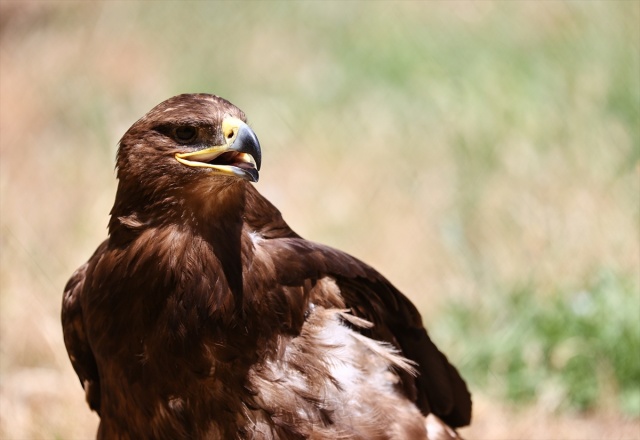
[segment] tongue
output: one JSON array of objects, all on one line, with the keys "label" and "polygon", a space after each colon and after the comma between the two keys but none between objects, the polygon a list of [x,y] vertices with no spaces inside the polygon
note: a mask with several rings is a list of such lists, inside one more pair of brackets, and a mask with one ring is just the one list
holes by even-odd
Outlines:
[{"label": "tongue", "polygon": [[220,165],[237,165],[234,163],[238,153],[234,152],[225,152],[216,157],[208,163]]},{"label": "tongue", "polygon": [[254,165],[250,163],[246,162],[238,162],[234,163],[229,164],[231,165],[245,170],[255,169]]}]

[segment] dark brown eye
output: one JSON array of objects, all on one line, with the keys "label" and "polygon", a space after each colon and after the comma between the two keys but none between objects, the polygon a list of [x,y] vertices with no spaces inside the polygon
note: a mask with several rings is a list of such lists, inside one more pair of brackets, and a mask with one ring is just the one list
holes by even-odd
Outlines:
[{"label": "dark brown eye", "polygon": [[197,135],[197,131],[195,127],[189,126],[178,126],[174,131],[174,136],[177,141],[181,143],[187,143],[191,142],[195,140]]}]

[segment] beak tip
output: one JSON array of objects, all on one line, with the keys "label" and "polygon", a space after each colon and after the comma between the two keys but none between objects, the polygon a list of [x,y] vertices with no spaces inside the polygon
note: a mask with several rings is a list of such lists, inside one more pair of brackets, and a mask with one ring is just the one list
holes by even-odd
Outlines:
[{"label": "beak tip", "polygon": [[246,180],[250,180],[253,183],[257,183],[259,179],[259,174],[256,168],[245,172],[245,176],[249,178]]},{"label": "beak tip", "polygon": [[249,154],[253,157],[256,165],[256,169],[260,171],[261,165],[261,149],[259,141],[254,131],[247,125],[243,124],[240,128],[233,144],[232,148],[237,151]]}]

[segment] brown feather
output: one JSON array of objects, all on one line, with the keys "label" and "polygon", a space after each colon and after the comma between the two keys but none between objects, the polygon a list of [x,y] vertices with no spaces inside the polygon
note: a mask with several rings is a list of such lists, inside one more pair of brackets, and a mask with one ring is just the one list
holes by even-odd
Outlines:
[{"label": "brown feather", "polygon": [[[120,141],[117,162],[119,184],[109,224],[109,237],[69,280],[63,298],[62,319],[66,346],[91,408],[101,416],[98,439],[276,438],[349,439],[427,438],[424,415],[432,414],[454,428],[470,423],[471,398],[460,375],[430,340],[412,303],[374,269],[343,252],[302,239],[287,226],[278,210],[243,179],[183,165],[174,159],[176,153],[224,143],[222,121],[228,115],[244,121],[244,114],[229,102],[211,95],[179,95],[158,105],[131,127]],[[197,126],[197,145],[183,145],[171,136],[173,126]]]}]

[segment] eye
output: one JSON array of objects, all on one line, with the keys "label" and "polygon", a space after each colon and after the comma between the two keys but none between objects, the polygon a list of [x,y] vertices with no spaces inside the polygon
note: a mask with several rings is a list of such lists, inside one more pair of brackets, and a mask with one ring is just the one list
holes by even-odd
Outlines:
[{"label": "eye", "polygon": [[180,126],[174,129],[174,137],[178,142],[183,143],[187,143],[191,142],[195,140],[197,136],[197,128],[190,126]]}]

